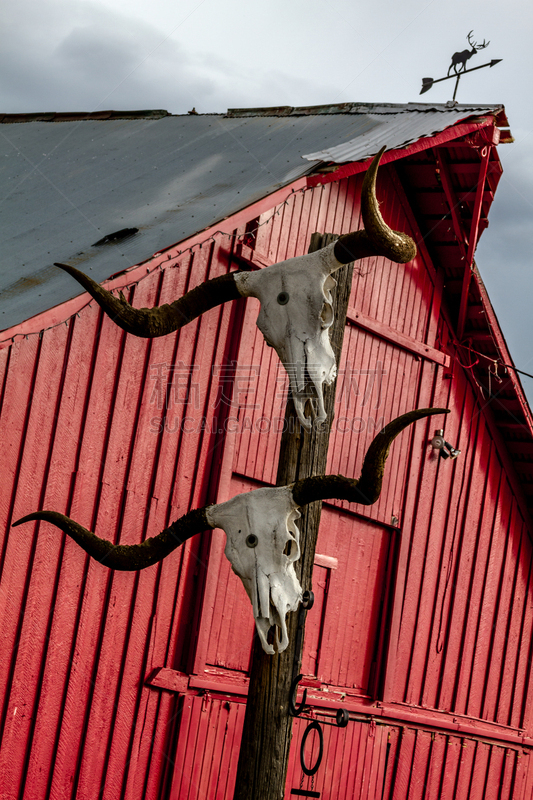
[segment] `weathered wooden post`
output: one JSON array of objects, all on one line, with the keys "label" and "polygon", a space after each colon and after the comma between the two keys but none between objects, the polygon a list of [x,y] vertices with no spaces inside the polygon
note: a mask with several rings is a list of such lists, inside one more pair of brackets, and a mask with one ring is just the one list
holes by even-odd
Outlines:
[{"label": "weathered wooden post", "polygon": [[[234,800],[281,800],[284,796],[289,754],[292,735],[292,717],[288,714],[290,686],[302,658],[303,638],[297,640],[298,613],[292,613],[288,620],[289,644],[284,652],[271,655],[265,653],[256,634],[254,638],[252,665],[242,740],[239,759]],[[302,478],[325,473],[331,427],[333,423],[336,385],[336,380],[323,391],[328,420],[319,427],[315,426],[309,433],[302,428],[296,416],[292,401],[288,401],[285,415],[287,423],[282,437],[276,485],[282,486]],[[304,591],[312,588],[312,572],[322,504],[320,500],[301,509],[302,516],[298,523],[300,530],[301,559],[295,566]],[[353,264],[347,264],[335,274],[337,285],[334,299],[335,321],[330,332],[331,343],[339,366],[353,273]],[[314,252],[337,238],[333,235],[314,234],[308,252]]]}]

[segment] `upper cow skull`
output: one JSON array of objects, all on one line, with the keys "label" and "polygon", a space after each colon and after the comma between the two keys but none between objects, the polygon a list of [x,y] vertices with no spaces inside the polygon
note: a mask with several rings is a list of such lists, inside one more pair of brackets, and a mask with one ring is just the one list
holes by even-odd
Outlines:
[{"label": "upper cow skull", "polygon": [[368,505],[375,503],[380,495],[385,462],[392,442],[401,431],[416,420],[435,414],[448,413],[446,409],[431,408],[412,411],[390,422],[373,440],[365,456],[360,479],[354,480],[339,475],[313,476],[283,487],[262,488],[239,495],[226,502],[194,510],[181,517],[158,535],[136,545],[116,545],[99,537],[60,512],[42,510],[30,514],[12,524],[17,525],[34,520],[44,520],[52,523],[69,535],[91,556],[111,569],[134,571],[156,564],[191,537],[210,528],[220,527],[226,532],[227,542],[225,551],[234,571],[241,579],[252,603],[257,630],[265,653],[274,654],[274,648],[267,639],[270,627],[275,626],[277,648],[280,653],[288,644],[286,617],[288,612],[296,610],[301,599],[302,591],[294,566],[300,555],[299,533],[296,522],[300,515],[299,508],[313,501],[335,498]]},{"label": "upper cow skull", "polygon": [[390,230],[381,216],[375,192],[376,175],[383,148],[374,159],[365,176],[360,204],[365,229],[340,236],[336,242],[317,252],[287,260],[255,272],[232,272],[205,282],[172,303],[150,309],[134,309],[122,296],[116,297],[77,269],[68,265],[56,264],[77,279],[112,319],[126,331],[138,336],[151,338],[171,333],[217,305],[244,296],[255,296],[262,302],[257,324],[268,344],[275,348],[289,375],[292,395],[299,419],[307,429],[311,422],[304,415],[306,381],[308,376],[315,388],[318,402],[318,422],[326,419],[323,398],[323,385],[331,383],[335,376],[337,367],[328,332],[334,318],[331,291],[335,284],[332,274],[347,263],[369,256],[381,255],[399,263],[406,263],[416,256],[416,246],[408,235]]},{"label": "upper cow skull", "polygon": [[285,261],[256,272],[235,273],[235,281],[241,295],[259,297],[261,308],[257,320],[257,325],[268,345],[274,347],[289,376],[292,396],[296,412],[303,425],[309,430],[311,422],[303,415],[307,397],[305,391],[307,373],[316,390],[318,405],[317,422],[323,422],[326,418],[323,395],[323,385],[331,383],[336,375],[337,365],[329,337],[329,328],[334,320],[331,290],[336,285],[331,273],[342,266],[333,253],[336,245],[332,244],[317,252]]}]

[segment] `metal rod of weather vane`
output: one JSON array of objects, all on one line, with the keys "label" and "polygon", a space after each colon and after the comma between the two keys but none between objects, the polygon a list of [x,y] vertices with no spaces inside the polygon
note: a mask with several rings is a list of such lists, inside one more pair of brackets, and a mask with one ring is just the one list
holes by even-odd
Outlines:
[{"label": "metal rod of weather vane", "polygon": [[[257,633],[254,638],[251,673],[237,773],[234,800],[280,800],[284,797],[293,719],[289,714],[289,694],[294,671],[300,667],[303,647],[303,636],[297,637],[298,613],[292,613],[288,620],[289,645],[283,653],[268,655],[263,651]],[[327,419],[319,429],[315,425],[309,434],[300,426],[291,399],[287,402],[285,431],[282,436],[276,485],[285,485],[301,478],[325,473],[331,427],[333,422],[336,386],[334,381],[330,387],[324,386],[324,396]],[[298,524],[300,531],[301,559],[295,565],[303,590],[311,590],[314,557],[321,512],[321,502],[314,502],[303,508]],[[353,274],[353,264],[348,264],[335,274],[337,285],[334,299],[335,321],[331,329],[331,342],[339,365]],[[338,237],[330,234],[313,234],[308,252],[320,249]]]},{"label": "metal rod of weather vane", "polygon": [[459,83],[460,77],[464,75],[483,68],[490,67],[491,68],[502,61],[502,59],[494,59],[484,64],[457,72],[438,79],[428,78],[422,78],[422,88],[419,94],[423,94],[430,90],[434,84],[444,81],[456,78],[456,83],[453,98],[455,100]]},{"label": "metal rod of weather vane", "polygon": [[455,101],[457,92],[459,85],[461,74],[458,74],[454,90],[454,92],[452,100]]}]

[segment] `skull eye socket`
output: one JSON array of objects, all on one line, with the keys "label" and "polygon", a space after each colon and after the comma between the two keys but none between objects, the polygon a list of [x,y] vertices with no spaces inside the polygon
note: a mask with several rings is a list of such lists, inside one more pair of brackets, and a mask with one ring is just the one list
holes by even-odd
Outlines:
[{"label": "skull eye socket", "polygon": [[254,534],[250,534],[246,537],[245,541],[246,545],[251,548],[255,548],[257,546],[258,542],[258,537]]},{"label": "skull eye socket", "polygon": [[289,301],[289,296],[288,292],[284,291],[283,291],[278,294],[277,299],[278,304],[283,305],[287,304]]},{"label": "skull eye socket", "polygon": [[292,545],[292,539],[289,539],[286,544],[283,552],[287,557],[291,557]]}]

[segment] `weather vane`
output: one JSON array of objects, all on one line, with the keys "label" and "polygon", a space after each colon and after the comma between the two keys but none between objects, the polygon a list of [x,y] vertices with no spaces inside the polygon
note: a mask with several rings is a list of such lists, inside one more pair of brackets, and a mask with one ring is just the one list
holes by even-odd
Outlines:
[{"label": "weather vane", "polygon": [[[422,87],[420,94],[427,92],[435,83],[447,80],[456,77],[456,82],[452,101],[455,101],[460,79],[465,74],[486,67],[492,67],[503,59],[495,59],[482,65],[470,69],[466,69],[466,62],[479,51],[487,47],[491,42],[484,42],[479,45],[471,39],[474,30],[471,30],[466,38],[471,48],[453,54],[452,59],[447,76],[439,79],[427,78],[422,78]],[[454,74],[449,75],[453,67]]]}]

